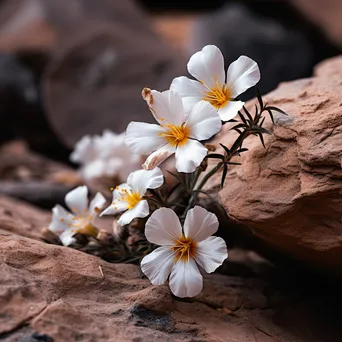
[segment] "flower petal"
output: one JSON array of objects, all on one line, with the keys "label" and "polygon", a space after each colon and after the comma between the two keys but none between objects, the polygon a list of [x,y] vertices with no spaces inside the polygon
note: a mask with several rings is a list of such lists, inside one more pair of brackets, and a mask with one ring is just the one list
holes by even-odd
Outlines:
[{"label": "flower petal", "polygon": [[68,193],[65,197],[65,202],[71,211],[77,215],[83,215],[86,210],[87,212],[88,208],[88,190],[87,186],[79,186],[73,190]]},{"label": "flower petal", "polygon": [[193,297],[197,295],[201,292],[203,285],[203,279],[193,258],[188,260],[190,261],[185,262],[180,260],[176,263],[172,269],[170,277],[169,284],[171,291],[174,295],[181,298],[188,297]]},{"label": "flower petal", "polygon": [[80,172],[83,179],[88,180],[92,180],[92,179],[100,177],[105,173],[106,169],[106,165],[105,161],[100,159],[97,159],[87,163],[81,168]]},{"label": "flower petal", "polygon": [[98,152],[99,152],[96,147],[93,140],[93,137],[87,135],[83,137],[75,144],[75,146],[74,151],[71,153],[70,158],[71,161],[77,163],[82,164],[86,164],[97,158]]},{"label": "flower petal", "polygon": [[212,236],[202,241],[197,244],[196,253],[195,259],[198,264],[208,273],[214,272],[224,261],[228,256],[227,247],[225,242],[221,237]]},{"label": "flower petal", "polygon": [[114,215],[127,209],[127,206],[121,210],[115,209],[113,203],[105,209],[99,216],[102,217],[104,215]]},{"label": "flower petal", "polygon": [[185,120],[185,114],[184,110],[181,96],[177,93],[173,91],[169,90],[162,92],[157,91],[144,88],[142,94],[156,120],[158,121],[160,125],[170,124],[180,126]]},{"label": "flower petal", "polygon": [[246,56],[241,56],[229,66],[227,73],[227,84],[231,90],[232,97],[235,98],[244,92],[251,87],[255,85],[259,82],[260,78],[260,71],[258,65],[255,61],[250,58]]},{"label": "flower petal", "polygon": [[219,108],[218,113],[222,121],[228,121],[234,118],[237,114],[239,110],[241,110],[244,104],[244,102],[238,101],[230,101],[224,106]]},{"label": "flower petal", "polygon": [[201,101],[195,105],[191,111],[188,119],[185,125],[190,128],[190,137],[197,140],[205,140],[211,138],[215,134],[220,131],[222,125],[221,120],[215,108],[205,101]]},{"label": "flower petal", "polygon": [[118,221],[118,224],[122,226],[129,224],[134,218],[143,218],[149,215],[149,208],[148,203],[146,200],[142,200],[131,209],[130,209],[123,213]]},{"label": "flower petal", "polygon": [[153,153],[147,158],[145,162],[142,166],[144,170],[152,170],[158,166],[173,154],[174,154],[176,149],[172,146],[168,144],[153,152]]},{"label": "flower petal", "polygon": [[72,224],[73,215],[67,211],[60,205],[57,205],[53,207],[52,212],[52,218],[51,222],[49,226],[49,230],[58,234],[68,229],[69,229],[71,222]]},{"label": "flower petal", "polygon": [[207,150],[199,141],[189,139],[185,145],[177,147],[175,156],[176,158],[176,168],[178,172],[183,172],[190,173],[194,171],[200,164],[204,158],[207,154]]},{"label": "flower petal", "polygon": [[164,132],[164,130],[161,126],[154,124],[143,123],[137,122],[130,122],[126,130],[126,137],[125,141],[127,145],[130,149],[132,153],[139,154],[148,154],[161,147],[166,144],[165,138],[158,134]]},{"label": "flower petal", "polygon": [[160,245],[165,245],[172,246],[182,235],[182,228],[178,217],[174,211],[168,208],[160,208],[153,212],[151,216],[147,221],[145,227],[145,235],[148,241],[155,244]]},{"label": "flower petal", "polygon": [[187,213],[184,224],[184,232],[185,236],[193,239],[197,242],[203,241],[212,235],[217,231],[219,224],[217,217],[214,214],[199,206],[195,206],[194,208],[189,210]]},{"label": "flower petal", "polygon": [[59,238],[64,246],[68,246],[76,242],[76,239],[72,237],[74,236],[72,235],[76,234],[69,229],[67,230],[65,230],[59,237]]},{"label": "flower petal", "polygon": [[142,196],[145,195],[147,189],[155,189],[161,186],[164,181],[164,177],[162,172],[159,168],[155,168],[149,171],[143,170],[138,170],[131,173],[130,174],[127,179],[127,182],[132,189],[133,192],[138,193]]},{"label": "flower petal", "polygon": [[197,103],[202,100],[208,90],[205,86],[196,80],[192,80],[184,76],[182,76],[174,79],[171,84],[170,90],[177,92],[182,98],[185,113],[188,113],[193,107]]},{"label": "flower petal", "polygon": [[94,143],[97,148],[99,151],[101,157],[104,158],[109,158],[118,153],[116,150],[125,146],[125,132],[121,133],[122,134],[117,134],[109,130],[104,130],[102,136],[95,136],[94,139]]},{"label": "flower petal", "polygon": [[171,271],[174,264],[174,253],[170,247],[160,247],[155,250],[143,258],[141,262],[141,268],[142,272],[146,275],[153,285],[160,285],[164,284],[168,277]]},{"label": "flower petal", "polygon": [[102,194],[98,192],[94,197],[89,206],[89,209],[90,215],[95,216],[97,216],[99,213],[103,208],[106,203],[106,199],[105,198]]},{"label": "flower petal", "polygon": [[218,84],[223,85],[225,81],[224,61],[223,56],[219,48],[213,45],[207,45],[200,51],[194,54],[190,59],[187,66],[189,73],[201,82],[202,82],[209,88],[214,88]]},{"label": "flower petal", "polygon": [[125,191],[130,191],[132,190],[130,186],[126,183],[123,183],[115,188],[113,192],[113,199],[111,205],[100,214],[100,217],[104,215],[114,215],[126,210],[127,210],[129,205],[127,201],[125,201],[122,195],[125,195]]}]

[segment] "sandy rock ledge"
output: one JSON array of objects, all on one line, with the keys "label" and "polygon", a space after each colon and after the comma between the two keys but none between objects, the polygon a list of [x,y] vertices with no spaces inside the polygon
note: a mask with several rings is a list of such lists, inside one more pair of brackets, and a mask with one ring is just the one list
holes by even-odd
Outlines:
[{"label": "sandy rock ledge", "polygon": [[[276,125],[270,128],[274,135],[266,137],[266,149],[263,148],[258,138],[250,137],[244,144],[250,151],[240,158],[242,165],[234,168],[230,171],[225,187],[219,194],[230,217],[239,223],[249,226],[257,236],[269,243],[277,249],[305,262],[342,275],[342,170],[341,166],[342,156],[342,56],[321,63],[316,69],[314,77],[282,84],[276,90],[265,96],[265,101],[286,111],[288,116],[276,115]],[[231,145],[233,134],[226,129],[216,140]]]}]

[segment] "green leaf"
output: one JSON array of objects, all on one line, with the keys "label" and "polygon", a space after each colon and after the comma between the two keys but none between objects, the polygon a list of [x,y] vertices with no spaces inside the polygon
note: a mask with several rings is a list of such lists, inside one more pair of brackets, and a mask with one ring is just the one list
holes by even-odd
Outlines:
[{"label": "green leaf", "polygon": [[288,115],[287,113],[277,107],[272,106],[268,106],[264,109],[268,111],[271,110],[272,112],[272,110],[280,113],[284,115]]},{"label": "green leaf", "polygon": [[210,159],[208,158],[219,159],[223,160],[224,158],[224,156],[220,154],[216,153],[210,153],[212,154],[208,154],[205,158]]},{"label": "green leaf", "polygon": [[265,119],[265,118],[264,116],[259,126],[262,127],[264,123]]},{"label": "green leaf", "polygon": [[272,135],[272,133],[264,128],[259,126],[256,126],[256,125],[252,127],[252,131],[254,135],[254,133],[261,134],[259,133],[263,134],[267,134]]},{"label": "green leaf", "polygon": [[226,163],[225,162],[223,169],[221,181],[221,188],[223,188],[226,176],[228,171],[228,167]]},{"label": "green leaf", "polygon": [[258,118],[259,114],[259,110],[256,104],[255,106],[255,116],[254,121]]},{"label": "green leaf", "polygon": [[245,124],[241,123],[237,125],[230,129],[233,130],[234,130],[242,128],[246,128],[249,127]]},{"label": "green leaf", "polygon": [[231,165],[243,165],[240,163],[236,162],[232,162],[228,161],[230,162],[226,162],[226,164]]},{"label": "green leaf", "polygon": [[220,143],[221,146],[225,151],[228,155],[230,155],[230,151],[229,148],[224,145]]},{"label": "green leaf", "polygon": [[253,122],[253,119],[251,115],[245,106],[243,106],[243,109],[247,116],[248,116],[249,120],[248,120],[250,123]]},{"label": "green leaf", "polygon": [[272,111],[267,109],[267,110],[269,114],[273,124],[275,124],[274,117]]},{"label": "green leaf", "polygon": [[242,131],[238,128],[232,128],[232,130],[234,130],[241,135],[242,133]]},{"label": "green leaf", "polygon": [[239,149],[236,153],[239,153],[240,155],[240,153],[249,151],[249,149],[247,148],[243,148]]},{"label": "green leaf", "polygon": [[266,148],[265,145],[263,135],[260,133],[258,134],[262,144],[264,148]]},{"label": "green leaf", "polygon": [[258,87],[256,86],[255,85],[257,96],[258,101],[261,108],[264,108],[264,105],[261,93]]},{"label": "green leaf", "polygon": [[244,124],[247,124],[247,122],[245,118],[241,112],[239,110],[238,114]]}]

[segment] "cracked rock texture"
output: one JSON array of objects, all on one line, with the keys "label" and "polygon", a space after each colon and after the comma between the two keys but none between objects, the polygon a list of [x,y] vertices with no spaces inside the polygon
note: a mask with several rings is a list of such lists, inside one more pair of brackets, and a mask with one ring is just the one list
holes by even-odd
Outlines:
[{"label": "cracked rock texture", "polygon": [[299,276],[284,274],[250,251],[230,251],[230,263],[223,265],[223,271],[228,275],[212,274],[204,277],[204,289],[200,295],[190,300],[179,300],[171,296],[167,285],[155,287],[142,277],[137,266],[122,264],[110,264],[96,257],[68,248],[39,242],[39,231],[50,220],[49,213],[19,202],[3,197],[0,203],[0,340],[8,342],[68,341],[95,342],[119,341],[152,342],[162,341],[255,342],[312,342],[314,335],[316,341],[339,342],[342,331],[338,317],[339,297],[330,294],[338,292],[324,290],[319,281],[308,280],[303,284]]},{"label": "cracked rock texture", "polygon": [[[274,91],[265,96],[265,102],[280,108],[290,115],[286,116],[276,114],[276,126],[268,126],[274,135],[265,137],[265,150],[257,137],[250,137],[244,144],[250,151],[241,156],[239,161],[243,165],[232,168],[224,188],[220,193],[221,200],[231,218],[251,228],[253,233],[276,248],[295,258],[316,266],[342,274],[342,170],[341,166],[342,154],[342,56],[321,63],[316,69],[314,77],[282,84]],[[221,135],[216,140],[224,143],[229,147],[235,137],[227,125]],[[255,101],[251,101],[250,105],[254,105]]]}]

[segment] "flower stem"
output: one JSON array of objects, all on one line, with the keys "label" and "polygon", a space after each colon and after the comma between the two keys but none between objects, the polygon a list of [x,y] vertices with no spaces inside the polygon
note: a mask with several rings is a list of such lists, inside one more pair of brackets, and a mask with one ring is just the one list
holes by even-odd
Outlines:
[{"label": "flower stem", "polygon": [[[195,190],[201,190],[207,181],[222,167],[223,163],[224,162],[220,162],[210,171],[206,174],[199,185]],[[195,202],[196,201],[198,192],[193,192],[189,200],[188,205],[184,211],[182,218],[184,218],[185,217],[188,210],[191,209],[191,208]],[[195,187],[196,182],[195,181],[193,187]],[[198,175],[199,177],[199,172]],[[197,176],[197,178],[196,181],[198,178]]]},{"label": "flower stem", "polygon": [[223,162],[219,162],[214,168],[205,175],[200,183],[196,189],[197,190],[202,190],[203,187],[210,178],[217,172],[218,172],[223,165],[224,164]]}]

